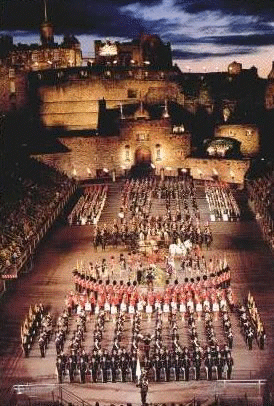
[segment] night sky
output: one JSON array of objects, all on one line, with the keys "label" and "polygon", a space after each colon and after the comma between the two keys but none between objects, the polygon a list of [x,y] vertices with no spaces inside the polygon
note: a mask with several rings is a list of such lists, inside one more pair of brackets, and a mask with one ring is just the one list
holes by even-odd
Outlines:
[{"label": "night sky", "polygon": [[[164,42],[170,41],[173,51],[173,59],[183,71],[225,71],[229,63],[235,60],[242,63],[244,68],[249,68],[253,65],[259,68],[259,76],[266,77],[270,70],[274,56],[274,0],[141,0],[137,2],[130,0],[47,0],[49,20],[54,24],[56,41],[60,43],[62,34],[67,33],[75,34],[80,40],[84,56],[93,57],[93,39],[129,40],[137,36],[142,32],[158,34]],[[44,17],[44,8],[42,0],[0,0],[1,8],[1,32],[12,34],[15,43],[20,42],[26,43],[39,42],[39,26]]]}]

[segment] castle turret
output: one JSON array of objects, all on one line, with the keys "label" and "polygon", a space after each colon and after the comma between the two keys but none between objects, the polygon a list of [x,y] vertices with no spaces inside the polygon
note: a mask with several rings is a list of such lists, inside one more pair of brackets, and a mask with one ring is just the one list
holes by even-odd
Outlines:
[{"label": "castle turret", "polygon": [[54,44],[54,40],[53,25],[48,20],[47,11],[47,7],[46,0],[44,0],[44,21],[41,25],[40,30],[40,36],[41,42],[43,47],[48,47],[53,45]]},{"label": "castle turret", "polygon": [[269,81],[270,80],[273,80],[274,78],[274,60],[272,63],[272,68],[268,76]]},{"label": "castle turret", "polygon": [[231,75],[237,75],[241,73],[242,71],[242,64],[235,61],[234,61],[228,65],[228,73]]}]

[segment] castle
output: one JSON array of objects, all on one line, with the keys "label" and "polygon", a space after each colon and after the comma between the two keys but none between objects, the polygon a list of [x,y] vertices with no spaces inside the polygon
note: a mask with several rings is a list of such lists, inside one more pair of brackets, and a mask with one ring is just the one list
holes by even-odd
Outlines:
[{"label": "castle", "polygon": [[[62,152],[36,154],[36,158],[53,166],[80,180],[105,176],[114,179],[127,173],[135,166],[143,162],[151,166],[156,174],[177,176],[182,171],[190,172],[195,179],[212,179],[217,177],[221,180],[242,185],[251,160],[260,153],[260,132],[256,122],[252,121],[252,111],[264,105],[270,110],[274,99],[271,93],[273,86],[272,76],[267,81],[258,77],[256,67],[244,71],[241,64],[234,61],[228,67],[228,71],[203,74],[183,73],[172,62],[170,43],[164,44],[158,36],[144,34],[129,43],[95,41],[95,59],[83,67],[80,44],[73,36],[66,37],[60,46],[54,43],[53,28],[45,13],[45,20],[41,27],[41,44],[40,48],[14,49],[7,53],[2,67],[0,108],[2,112],[24,108],[27,104],[37,116],[44,128],[58,130],[58,140],[64,147]],[[201,125],[192,125],[198,116]]]}]

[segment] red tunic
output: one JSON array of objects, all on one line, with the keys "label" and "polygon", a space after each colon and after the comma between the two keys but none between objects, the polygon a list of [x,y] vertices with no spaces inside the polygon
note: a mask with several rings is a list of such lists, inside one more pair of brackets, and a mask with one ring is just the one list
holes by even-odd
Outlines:
[{"label": "red tunic", "polygon": [[103,294],[99,294],[97,299],[97,303],[99,307],[103,307],[105,303],[105,294],[101,293]]},{"label": "red tunic", "polygon": [[109,285],[106,285],[106,294],[112,294],[113,292],[113,287],[110,283]]},{"label": "red tunic", "polygon": [[120,301],[119,299],[119,295],[115,293],[114,294],[112,298],[112,304],[117,305],[119,305]]},{"label": "red tunic", "polygon": [[92,293],[89,298],[89,302],[94,305],[96,304],[96,302],[95,298],[94,293]]},{"label": "red tunic", "polygon": [[137,301],[137,300],[133,295],[130,299],[130,303],[129,301],[130,305],[130,306],[134,306],[135,308]]},{"label": "red tunic", "polygon": [[147,303],[152,306],[154,305],[155,301],[155,297],[153,293],[154,292],[149,292],[147,296]]},{"label": "red tunic", "polygon": [[99,284],[98,287],[98,293],[101,294],[105,294],[105,286],[103,284]]}]

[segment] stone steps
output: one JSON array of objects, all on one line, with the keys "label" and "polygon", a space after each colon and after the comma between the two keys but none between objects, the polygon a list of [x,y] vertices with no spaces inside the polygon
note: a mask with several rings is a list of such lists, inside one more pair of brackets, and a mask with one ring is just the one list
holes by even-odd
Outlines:
[{"label": "stone steps", "polygon": [[120,195],[122,187],[122,182],[116,182],[118,183],[113,183],[109,185],[108,193],[106,202],[101,214],[100,220],[98,223],[99,226],[103,226],[103,224],[105,224],[109,225],[113,224],[114,219],[117,219],[117,217],[121,204],[121,199]]}]

